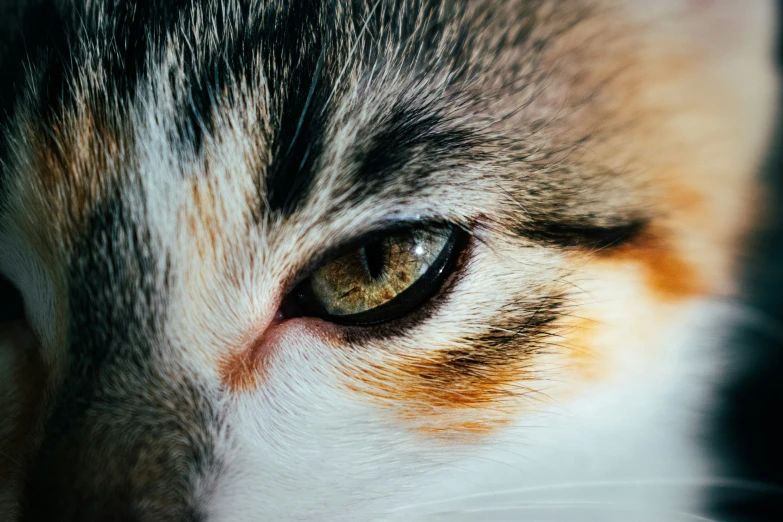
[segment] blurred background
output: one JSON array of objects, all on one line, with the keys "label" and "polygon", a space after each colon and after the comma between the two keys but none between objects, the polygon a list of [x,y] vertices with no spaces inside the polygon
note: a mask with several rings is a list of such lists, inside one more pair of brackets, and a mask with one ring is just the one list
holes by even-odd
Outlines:
[{"label": "blurred background", "polygon": [[[755,319],[737,331],[729,341],[734,363],[742,365],[722,390],[721,408],[715,412],[714,431],[707,436],[728,467],[727,475],[756,483],[742,493],[731,487],[714,487],[711,495],[712,513],[715,519],[722,522],[783,522],[783,110],[779,110],[778,124],[763,173],[771,203],[765,225],[754,238],[752,255],[747,259],[745,275],[749,309],[754,310]],[[783,72],[783,13],[783,0],[778,0],[778,67]],[[783,92],[779,96],[779,107],[783,107]]]}]

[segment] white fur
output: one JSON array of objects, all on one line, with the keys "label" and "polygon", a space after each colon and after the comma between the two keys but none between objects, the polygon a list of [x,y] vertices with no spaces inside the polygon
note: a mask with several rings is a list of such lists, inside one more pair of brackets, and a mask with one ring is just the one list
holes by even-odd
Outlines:
[{"label": "white fur", "polygon": [[721,367],[719,346],[724,331],[732,312],[715,303],[703,302],[694,307],[679,331],[672,331],[659,363],[597,386],[592,392],[561,404],[554,404],[536,414],[520,416],[513,427],[475,447],[440,447],[416,436],[407,437],[388,429],[377,413],[334,391],[329,374],[320,370],[332,355],[313,342],[286,347],[280,369],[269,376],[263,392],[240,399],[231,420],[235,427],[233,447],[223,449],[228,464],[210,490],[210,521],[273,520],[504,521],[529,520],[567,522],[609,521],[662,522],[701,520],[703,488],[722,481],[711,465],[700,438]]}]

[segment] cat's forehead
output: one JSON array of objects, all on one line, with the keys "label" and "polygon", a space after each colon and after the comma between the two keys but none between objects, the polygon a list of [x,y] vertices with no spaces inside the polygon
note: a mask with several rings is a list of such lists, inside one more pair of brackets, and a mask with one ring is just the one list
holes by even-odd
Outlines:
[{"label": "cat's forehead", "polygon": [[[32,221],[23,227],[40,237],[49,229],[66,247],[83,229],[88,217],[117,197],[133,208],[133,216],[168,237],[176,236],[175,222],[204,228],[213,241],[231,239],[260,226],[266,236],[276,231],[290,239],[317,223],[321,239],[339,240],[385,219],[431,216],[460,223],[483,215],[495,223],[522,230],[535,220],[543,228],[564,217],[581,218],[575,198],[582,197],[592,219],[619,225],[631,219],[626,199],[608,202],[586,190],[591,185],[614,186],[631,177],[616,176],[615,166],[576,166],[566,160],[595,125],[588,121],[582,129],[558,119],[582,109],[584,102],[573,96],[573,72],[541,69],[546,51],[558,55],[558,34],[583,15],[577,10],[557,14],[530,2],[463,4],[437,1],[336,3],[310,2],[214,3],[112,8],[88,4],[76,33],[63,36],[74,58],[65,63],[54,52],[42,59],[29,101],[16,111],[16,135],[26,137],[10,145],[16,155],[8,171],[19,173],[16,188]],[[110,29],[97,23],[107,8],[118,22]],[[537,214],[508,212],[511,200]],[[51,243],[51,238],[39,237],[32,242]],[[599,201],[607,212],[595,212]]]},{"label": "cat's forehead", "polygon": [[[172,7],[168,17],[143,20],[143,13],[132,13],[135,25],[116,29],[140,34],[109,35],[87,31],[75,36],[79,58],[67,71],[52,55],[42,61],[40,75],[45,89],[57,81],[50,76],[61,74],[62,97],[38,91],[17,116],[18,128],[26,139],[12,145],[19,155],[18,170],[33,176],[43,189],[42,206],[49,207],[44,219],[70,236],[82,227],[90,212],[112,197],[127,199],[131,205],[163,197],[172,209],[187,203],[204,219],[226,207],[257,223],[330,217],[371,201],[407,200],[431,187],[436,173],[453,173],[475,155],[482,140],[479,132],[457,125],[454,108],[436,81],[454,73],[451,67],[423,72],[418,53],[434,51],[438,44],[421,40],[426,15],[408,15],[394,24],[412,38],[409,50],[387,33],[387,44],[371,54],[362,41],[373,6],[337,6],[330,2],[308,2],[298,6],[272,2],[249,8],[230,3],[226,6]],[[144,38],[119,50],[111,39],[119,36]],[[442,191],[455,178],[442,177],[436,181]],[[375,30],[392,31],[375,23]],[[395,209],[378,209],[382,215]],[[399,57],[395,62],[383,53]]]}]

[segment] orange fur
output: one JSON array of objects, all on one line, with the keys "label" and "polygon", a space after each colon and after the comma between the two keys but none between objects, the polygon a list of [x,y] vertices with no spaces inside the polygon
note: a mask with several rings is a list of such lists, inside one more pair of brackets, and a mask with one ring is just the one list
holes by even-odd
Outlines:
[{"label": "orange fur", "polygon": [[566,360],[565,365],[565,371],[570,375],[578,376],[580,380],[590,382],[597,382],[607,377],[608,373],[599,342],[602,325],[599,321],[579,317],[581,318],[566,319],[561,329],[563,341],[557,344],[563,348]]},{"label": "orange fur", "polygon": [[661,300],[675,300],[689,298],[705,294],[708,289],[699,272],[698,268],[688,262],[659,235],[652,231],[647,231],[636,240],[628,244],[598,252],[597,257],[601,262],[616,263],[620,264],[629,263],[639,266],[642,270],[645,287]]},{"label": "orange fur", "polygon": [[263,372],[263,357],[260,352],[264,349],[259,345],[261,341],[257,341],[246,349],[228,355],[220,359],[218,363],[218,369],[220,381],[224,388],[234,393],[248,392],[257,388],[260,384]]},{"label": "orange fur", "polygon": [[446,351],[436,351],[431,358],[404,357],[378,365],[368,364],[359,368],[352,368],[346,380],[346,387],[353,392],[358,393],[383,406],[390,408],[401,421],[408,424],[419,433],[438,436],[459,435],[479,435],[488,434],[508,423],[518,408],[513,398],[520,395],[538,394],[532,389],[526,388],[521,384],[531,373],[527,356],[511,357],[504,363],[495,363],[487,373],[476,374],[458,367]]}]

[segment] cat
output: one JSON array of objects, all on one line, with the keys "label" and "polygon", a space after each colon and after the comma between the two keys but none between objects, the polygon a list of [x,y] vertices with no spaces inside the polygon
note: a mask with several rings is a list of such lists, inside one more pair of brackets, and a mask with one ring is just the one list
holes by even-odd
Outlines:
[{"label": "cat", "polygon": [[663,522],[706,520],[703,490],[722,475],[701,442],[704,423],[728,364],[720,342],[732,319],[731,300],[739,295],[738,268],[764,202],[757,177],[774,121],[778,85],[773,56],[775,5],[766,0],[248,0],[34,0],[3,4],[6,28],[0,50],[0,270],[5,305],[0,333],[0,516],[7,521],[604,521]]}]

